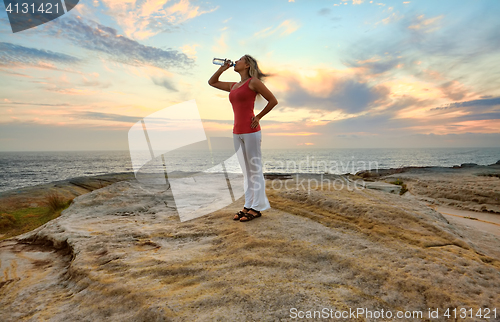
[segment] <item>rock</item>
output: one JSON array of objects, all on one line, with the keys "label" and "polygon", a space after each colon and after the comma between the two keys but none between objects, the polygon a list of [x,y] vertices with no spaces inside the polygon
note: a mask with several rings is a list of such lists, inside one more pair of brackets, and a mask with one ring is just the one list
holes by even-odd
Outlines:
[{"label": "rock", "polygon": [[469,168],[478,166],[478,164],[474,163],[463,163],[462,165],[461,163],[461,168]]},{"label": "rock", "polygon": [[399,194],[401,190],[401,186],[393,184],[381,182],[366,182],[365,184],[366,188],[371,189],[378,190],[390,193],[394,193]]},{"label": "rock", "polygon": [[[493,307],[500,302],[500,258],[498,250],[485,248],[489,244],[464,238],[468,232],[448,223],[442,215],[415,198],[401,198],[380,190],[366,189],[359,185],[353,189],[341,182],[349,182],[346,178],[331,175],[327,179],[339,184],[322,188],[295,184],[305,179],[327,180],[319,175],[308,174],[288,180],[291,190],[283,184],[277,189],[272,188],[272,180],[265,180],[271,207],[261,217],[246,223],[231,220],[243,204],[243,197],[215,212],[182,223],[177,213],[172,192],[164,187],[143,185],[135,181],[121,181],[76,197],[60,217],[26,234],[0,242],[0,321],[82,321],[205,321],[209,320],[252,321],[288,320],[291,308],[311,309],[322,308],[340,309],[361,307],[375,310],[383,306],[385,310],[425,310],[429,307]],[[416,175],[410,171],[403,175]]]},{"label": "rock", "polygon": [[287,180],[292,179],[292,175],[291,174],[287,174],[271,173],[265,173],[264,175],[265,179],[272,180],[276,179],[283,180]]}]

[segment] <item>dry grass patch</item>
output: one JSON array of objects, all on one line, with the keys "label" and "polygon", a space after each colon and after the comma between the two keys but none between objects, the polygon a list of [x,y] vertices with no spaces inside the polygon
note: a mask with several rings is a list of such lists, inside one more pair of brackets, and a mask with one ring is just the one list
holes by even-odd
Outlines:
[{"label": "dry grass patch", "polygon": [[67,207],[71,201],[68,204],[68,200],[65,200],[61,195],[56,192],[52,191],[48,192],[50,193],[47,193],[45,202],[50,211],[55,212],[60,209],[63,209]]},{"label": "dry grass patch", "polygon": [[[45,199],[41,201],[38,199],[30,200],[13,197],[2,198],[1,208],[3,212],[0,216],[0,240],[19,235],[32,230],[59,216],[63,210],[71,205],[72,199],[68,199],[54,192],[51,191],[45,195]],[[42,206],[35,207],[29,206],[33,204],[41,204]]]},{"label": "dry grass patch", "polygon": [[16,219],[13,215],[6,213],[2,213],[4,214],[0,214],[0,230],[6,229],[10,228],[16,224]]}]

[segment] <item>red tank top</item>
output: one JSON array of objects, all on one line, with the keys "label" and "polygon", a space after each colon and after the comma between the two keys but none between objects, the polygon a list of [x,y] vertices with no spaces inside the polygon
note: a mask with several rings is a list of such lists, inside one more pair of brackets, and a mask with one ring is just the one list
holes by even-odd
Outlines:
[{"label": "red tank top", "polygon": [[246,82],[236,89],[232,90],[233,85],[229,94],[229,99],[232,105],[233,110],[234,114],[234,120],[233,133],[238,134],[253,133],[261,130],[260,124],[255,128],[251,128],[252,118],[254,115],[253,108],[254,110],[254,104],[257,93],[249,88],[249,83],[251,79],[250,77]]}]

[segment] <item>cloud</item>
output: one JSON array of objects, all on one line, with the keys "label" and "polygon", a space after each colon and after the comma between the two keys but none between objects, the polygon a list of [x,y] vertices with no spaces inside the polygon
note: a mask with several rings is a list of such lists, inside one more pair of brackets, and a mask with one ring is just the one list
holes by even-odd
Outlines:
[{"label": "cloud", "polygon": [[398,58],[381,56],[383,57],[376,56],[368,59],[360,60],[353,56],[354,57],[342,58],[341,59],[342,64],[348,67],[353,68],[360,68],[366,70],[366,74],[375,75],[382,74],[397,68],[397,66],[401,64],[402,60]]},{"label": "cloud", "polygon": [[231,124],[231,125],[235,122],[232,120],[228,120],[212,119],[201,119],[203,123],[210,123],[227,124]]},{"label": "cloud", "polygon": [[114,18],[123,29],[126,36],[136,39],[142,39],[149,38],[161,32],[168,32],[184,22],[188,20],[193,19],[204,14],[214,12],[219,7],[203,9],[198,5],[194,5],[188,0],[183,0],[173,3],[167,0],[147,0],[143,2],[115,0],[103,0],[103,4],[109,9],[104,13]]},{"label": "cloud", "polygon": [[283,22],[283,23],[279,25],[277,29],[281,29],[282,31],[280,35],[281,36],[285,36],[290,34],[294,32],[299,29],[299,24],[294,21],[290,20],[287,20]]},{"label": "cloud", "polygon": [[274,136],[304,136],[319,135],[319,133],[309,132],[293,132],[289,133],[283,132],[277,132],[275,133],[267,133],[267,135]]},{"label": "cloud", "polygon": [[395,99],[383,109],[383,113],[385,114],[389,113],[393,116],[397,115],[399,111],[406,110],[410,108],[414,108],[416,109],[420,108],[429,104],[432,100],[419,99],[408,95],[404,95]]},{"label": "cloud", "polygon": [[455,80],[451,80],[453,81],[446,82],[440,85],[439,87],[446,96],[447,97],[455,101],[464,99],[469,93],[470,91],[469,89],[465,88],[462,84]]},{"label": "cloud", "polygon": [[[384,25],[385,24],[393,23],[403,18],[405,16],[398,13],[394,12],[390,15],[390,16],[386,18],[381,21]],[[378,22],[374,24],[376,25],[380,23],[381,22]]]},{"label": "cloud", "polygon": [[313,83],[307,85],[299,79],[288,77],[287,88],[280,96],[284,102],[283,105],[290,107],[303,108],[314,110],[334,111],[338,110],[348,114],[356,114],[368,110],[386,100],[389,94],[389,90],[384,85],[371,86],[366,83],[362,82],[356,77],[346,77],[324,79],[324,82],[330,84],[320,91],[313,91],[314,87]]},{"label": "cloud", "polygon": [[228,49],[227,49],[228,47],[226,41],[225,42],[226,34],[224,33],[222,33],[214,46],[212,46],[212,51],[216,53],[227,53]]},{"label": "cloud", "polygon": [[86,96],[90,95],[95,94],[98,92],[96,91],[89,90],[74,88],[63,88],[55,86],[54,86],[50,88],[46,88],[47,91],[55,92],[60,94],[69,95],[75,95]]},{"label": "cloud", "polygon": [[380,141],[375,143],[374,146],[378,146],[383,145],[382,138],[398,138],[412,134],[427,133],[428,128],[422,127],[422,123],[418,120],[406,119],[396,119],[391,116],[393,115],[389,113],[387,114],[368,114],[346,119],[333,121],[324,126],[323,129],[314,129],[321,132],[324,136],[329,137],[336,135],[360,135],[364,137],[369,136],[379,137]]},{"label": "cloud", "polygon": [[[9,75],[13,75],[28,78],[33,78],[32,76],[25,74],[21,73],[11,70],[4,69],[0,68],[0,70],[1,72]],[[0,66],[9,67],[9,66],[0,64]]]},{"label": "cloud", "polygon": [[88,111],[84,111],[82,112],[71,113],[65,114],[69,117],[73,117],[79,119],[91,119],[98,120],[113,121],[130,123],[134,123],[142,119],[142,117],[130,116],[123,115],[117,114]]},{"label": "cloud", "polygon": [[[73,117],[79,119],[89,119],[107,121],[113,121],[129,123],[134,123],[141,120],[144,116],[130,116],[118,114],[109,113],[105,113],[90,111],[81,111],[83,112],[78,112],[63,114],[68,117]],[[229,124],[233,125],[233,120],[218,120],[202,119],[202,122],[207,123]],[[172,126],[176,126],[183,122],[180,119],[162,118],[163,122]]]},{"label": "cloud", "polygon": [[168,69],[176,67],[185,68],[192,67],[195,61],[187,56],[187,55],[176,50],[165,50],[150,46],[146,46],[119,34],[116,29],[102,25],[91,20],[87,21],[78,16],[76,17],[70,15],[65,19],[58,19],[58,23],[47,29],[48,33],[55,37],[64,39],[71,42],[76,46],[108,56],[112,60],[134,66],[149,65],[164,69]]},{"label": "cloud", "polygon": [[[430,85],[441,90],[445,97],[452,99],[463,99],[468,97],[474,88],[490,89],[489,94],[499,86],[492,86],[496,80],[495,73],[500,72],[500,66],[494,63],[497,54],[500,49],[500,21],[492,14],[487,12],[487,8],[475,10],[463,18],[453,20],[453,16],[441,16],[427,17],[414,10],[406,13],[404,17],[387,27],[391,29],[383,32],[376,33],[372,30],[367,36],[360,34],[359,38],[352,40],[351,45],[343,49],[339,49],[341,62],[348,67],[368,69],[366,73],[379,74],[402,75],[406,74],[421,80],[428,81]],[[453,80],[460,80],[459,84]]]},{"label": "cloud", "polygon": [[128,150],[127,137],[127,131],[131,126],[128,124],[109,124],[95,125],[81,124],[81,125],[69,123],[63,124],[41,124],[34,122],[24,122],[18,121],[10,123],[2,123],[0,130],[0,138],[3,140],[0,149],[4,151],[45,151],[66,150],[70,151],[79,150]]},{"label": "cloud", "polygon": [[494,120],[500,120],[500,110],[499,112],[485,113],[470,114],[459,116],[454,118],[450,118],[449,121],[450,123],[453,122],[474,121],[481,120],[489,120],[487,121]]},{"label": "cloud", "polygon": [[182,52],[186,54],[188,57],[192,58],[196,58],[196,47],[200,47],[202,45],[196,44],[192,44],[194,45],[185,45],[182,47],[181,48]]},{"label": "cloud", "polygon": [[478,110],[482,109],[484,112],[484,109],[490,110],[490,107],[496,107],[496,106],[500,107],[500,97],[496,97],[492,98],[486,98],[475,100],[460,102],[456,102],[447,104],[443,106],[430,109],[430,111],[448,111],[452,110],[466,108],[462,110],[467,111]]},{"label": "cloud", "polygon": [[[355,100],[353,104],[355,108],[343,112],[354,112],[349,115],[338,115],[332,120],[324,120],[315,124],[310,122],[301,122],[301,124],[308,124],[307,131],[313,133],[319,133],[324,137],[330,137],[334,135],[355,135],[359,134],[392,137],[399,137],[402,133],[406,135],[432,132],[441,134],[452,133],[462,133],[466,131],[481,133],[497,133],[500,125],[500,101],[500,97],[488,98],[457,103],[449,104],[449,106],[431,109],[426,111],[426,107],[432,104],[432,100],[423,99],[406,95],[395,98],[384,98],[382,104],[373,104],[368,113],[361,112],[354,115],[358,111]],[[314,102],[318,105],[312,105],[311,109],[321,107],[321,103],[327,105],[332,104],[327,97],[320,98],[309,95],[302,96],[295,94],[287,98],[284,104],[288,104],[288,99],[302,99],[310,104]],[[407,111],[415,111],[415,113],[407,113]],[[437,111],[442,113],[428,113]],[[460,113],[456,112],[461,107]],[[366,105],[370,104],[360,101]]]},{"label": "cloud", "polygon": [[157,85],[163,87],[172,92],[178,92],[178,91],[167,78],[153,77],[152,78],[153,82]]},{"label": "cloud", "polygon": [[11,101],[9,100],[5,102],[0,102],[0,104],[9,105],[15,105],[34,106],[58,106],[56,107],[65,106],[73,106],[70,104],[64,103],[56,104],[38,103],[27,102],[23,102]]},{"label": "cloud", "polygon": [[329,15],[331,13],[331,9],[329,8],[323,8],[317,13],[320,15]]},{"label": "cloud", "polygon": [[259,31],[254,34],[255,37],[268,37],[276,33],[279,33],[279,36],[286,36],[294,32],[299,29],[300,25],[296,22],[292,20],[285,20],[278,26],[274,28],[270,27],[263,29]]},{"label": "cloud", "polygon": [[481,106],[495,106],[500,105],[500,97],[495,97],[497,98],[487,98],[478,100],[474,100],[465,102],[458,102],[449,104],[449,105],[459,107]]},{"label": "cloud", "polygon": [[[330,8],[323,8],[318,11],[318,15],[323,16],[330,16],[330,15],[332,11]],[[332,21],[337,22],[343,19],[341,18],[343,17],[337,16],[329,18]]]},{"label": "cloud", "polygon": [[218,7],[207,10],[200,10],[200,7],[192,5],[189,0],[180,0],[179,2],[166,9],[166,13],[165,17],[171,18],[173,23],[181,23],[187,20],[192,19],[206,13],[210,13],[216,10]]},{"label": "cloud", "polygon": [[[427,106],[427,102],[410,97],[399,99],[387,108],[381,111],[374,111],[369,113],[332,121],[323,124],[317,127],[310,128],[309,130],[319,132],[324,135],[347,134],[353,134],[361,132],[374,135],[399,136],[403,133],[406,135],[411,134],[427,134],[432,132],[442,134],[462,133],[467,130],[478,133],[498,133],[498,129],[500,124],[500,110],[494,111],[489,111],[473,110],[465,111],[467,114],[458,115],[457,113],[451,114],[428,114],[422,113],[413,117],[398,117],[398,111],[403,108]],[[488,106],[498,105],[499,99],[489,101],[482,101],[478,103]],[[472,102],[462,102],[466,106],[478,106]]]},{"label": "cloud", "polygon": [[441,20],[444,16],[442,15],[430,18],[425,19],[425,15],[422,14],[413,19],[412,24],[407,28],[410,29],[419,30],[426,33],[433,32],[439,29],[440,29],[441,25],[440,26]]},{"label": "cloud", "polygon": [[392,120],[393,113],[383,113],[381,114],[369,114],[338,120],[332,121],[327,124],[321,129],[315,129],[325,134],[343,134],[343,135],[361,132],[380,134],[390,132],[396,132],[406,126],[405,122],[399,122]]},{"label": "cloud", "polygon": [[99,80],[90,80],[83,76],[83,79],[80,85],[81,86],[95,87],[104,88],[108,88],[112,86],[112,83],[110,82],[106,82],[106,83],[98,81]]},{"label": "cloud", "polygon": [[41,66],[45,65],[49,62],[65,64],[76,64],[81,62],[81,59],[68,55],[48,50],[32,48],[5,42],[0,42],[0,66],[11,67],[18,65],[24,65]]}]

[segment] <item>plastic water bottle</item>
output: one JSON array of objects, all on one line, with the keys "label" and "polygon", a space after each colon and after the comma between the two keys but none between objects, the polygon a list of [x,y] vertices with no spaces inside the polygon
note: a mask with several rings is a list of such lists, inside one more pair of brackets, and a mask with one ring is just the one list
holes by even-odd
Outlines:
[{"label": "plastic water bottle", "polygon": [[[213,64],[220,65],[222,66],[223,65],[228,61],[227,59],[215,58],[213,60]],[[231,67],[235,65],[235,63],[229,60],[231,62],[229,67]]]}]

